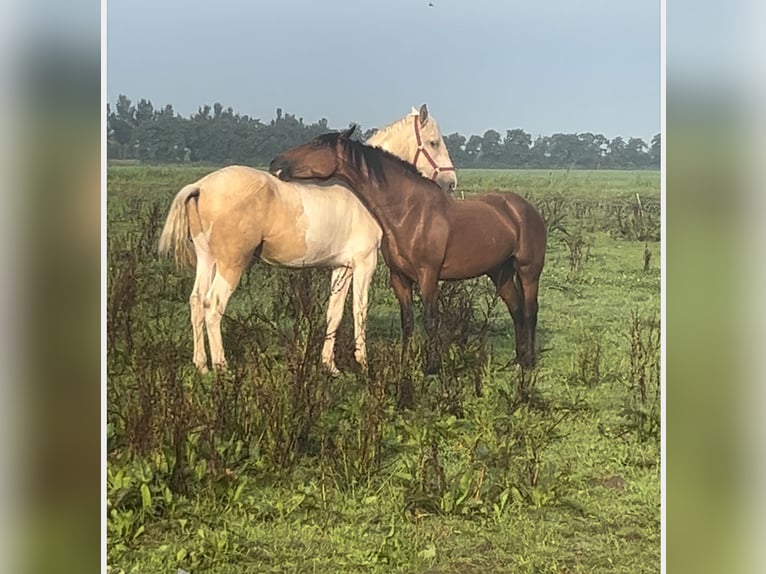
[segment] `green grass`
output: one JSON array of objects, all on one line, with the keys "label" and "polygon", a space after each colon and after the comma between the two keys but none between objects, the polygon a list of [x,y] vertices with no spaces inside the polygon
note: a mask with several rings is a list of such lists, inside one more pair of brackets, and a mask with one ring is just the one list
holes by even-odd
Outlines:
[{"label": "green grass", "polygon": [[466,191],[481,191],[495,188],[515,190],[519,193],[533,192],[540,193],[552,192],[575,193],[578,197],[599,198],[611,198],[617,195],[640,193],[651,193],[659,196],[660,176],[659,171],[636,170],[632,171],[590,170],[498,169],[460,169],[459,174],[459,189]]},{"label": "green grass", "polygon": [[[339,336],[338,360],[345,373],[332,379],[317,369],[316,341],[321,340],[328,271],[290,272],[255,264],[232,299],[223,327],[231,373],[201,376],[190,367],[191,343],[187,302],[193,276],[156,257],[156,237],[173,194],[210,168],[117,166],[108,168],[108,559],[110,572],[188,571],[193,572],[654,572],[659,570],[660,538],[657,372],[659,349],[653,336],[659,317],[659,176],[657,172],[462,170],[459,185],[467,193],[508,188],[531,198],[553,224],[541,287],[538,343],[544,352],[531,380],[508,362],[513,354],[513,326],[503,304],[496,301],[486,278],[442,286],[443,372],[439,377],[423,377],[416,363],[403,370],[415,389],[416,409],[402,412],[395,407],[399,329],[398,310],[382,262],[373,281],[368,336],[372,374],[364,377],[352,367],[348,308]],[[418,355],[423,341],[417,310],[415,350]],[[640,401],[641,384],[649,397]]]}]

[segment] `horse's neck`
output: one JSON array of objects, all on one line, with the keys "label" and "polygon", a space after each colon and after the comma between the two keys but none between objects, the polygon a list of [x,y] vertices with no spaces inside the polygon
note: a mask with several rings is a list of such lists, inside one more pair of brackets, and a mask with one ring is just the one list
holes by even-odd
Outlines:
[{"label": "horse's neck", "polygon": [[377,222],[386,235],[390,235],[396,231],[396,223],[399,218],[397,213],[393,212],[388,205],[381,201],[379,187],[361,174],[355,174],[351,177],[341,177]]},{"label": "horse's neck", "polygon": [[365,141],[366,145],[380,148],[406,161],[411,162],[413,161],[417,145],[413,139],[414,132],[410,133],[407,129],[408,122],[412,116],[407,116],[383,128],[382,128]]},{"label": "horse's neck", "polygon": [[[401,166],[395,165],[395,160],[383,157],[380,161],[384,164],[385,176],[385,182],[375,182],[366,169],[360,170],[347,167],[336,174],[341,179],[346,182],[353,192],[373,216],[386,233],[396,235],[396,231],[402,221],[411,211],[412,207],[410,202],[404,201],[404,191],[414,185],[418,185],[418,181],[410,181],[413,175],[402,172]],[[418,189],[415,193],[422,191]]]}]

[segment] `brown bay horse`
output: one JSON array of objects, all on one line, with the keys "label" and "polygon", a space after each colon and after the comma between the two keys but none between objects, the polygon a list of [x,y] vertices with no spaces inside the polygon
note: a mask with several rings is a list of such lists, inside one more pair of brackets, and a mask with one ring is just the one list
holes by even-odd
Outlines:
[{"label": "brown bay horse", "polygon": [[382,253],[390,272],[390,282],[400,304],[402,331],[402,362],[408,357],[410,339],[413,328],[412,283],[418,282],[424,304],[424,323],[427,335],[425,373],[432,374],[440,369],[440,361],[436,333],[438,329],[438,281],[467,279],[483,275],[489,276],[509,310],[515,326],[516,361],[525,369],[536,365],[535,339],[538,310],[538,286],[544,263],[547,235],[544,219],[531,203],[514,193],[489,193],[460,201],[445,195],[438,186],[421,175],[407,163],[382,150],[366,146],[348,138],[353,132],[353,127],[346,131],[324,134],[307,143],[279,154],[271,162],[270,171],[283,180],[322,179],[337,177],[346,183],[379,223],[383,232]]}]

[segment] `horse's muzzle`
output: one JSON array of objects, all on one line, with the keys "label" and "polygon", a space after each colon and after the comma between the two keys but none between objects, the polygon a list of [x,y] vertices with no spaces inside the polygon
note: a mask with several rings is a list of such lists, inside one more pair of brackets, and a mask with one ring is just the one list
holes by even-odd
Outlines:
[{"label": "horse's muzzle", "polygon": [[453,170],[448,172],[442,172],[437,175],[435,179],[436,183],[442,188],[442,190],[448,194],[452,194],[455,190],[457,186],[457,179]]},{"label": "horse's muzzle", "polygon": [[289,171],[283,162],[279,161],[275,158],[270,162],[269,169],[270,173],[278,178],[283,181],[287,181],[289,177]]}]

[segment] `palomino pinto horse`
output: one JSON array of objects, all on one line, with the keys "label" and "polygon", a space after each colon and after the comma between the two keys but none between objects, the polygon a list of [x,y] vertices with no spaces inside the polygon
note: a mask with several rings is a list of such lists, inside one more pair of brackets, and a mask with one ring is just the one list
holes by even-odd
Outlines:
[{"label": "palomino pinto horse", "polygon": [[400,303],[403,341],[402,362],[406,358],[413,325],[412,294],[413,281],[419,284],[424,305],[424,322],[428,337],[425,373],[435,373],[440,367],[436,338],[438,326],[438,281],[465,279],[487,274],[507,306],[514,321],[517,361],[524,368],[534,367],[536,361],[535,338],[538,308],[537,300],[539,279],[543,268],[546,246],[546,227],[540,214],[527,200],[513,193],[490,193],[462,201],[455,201],[409,165],[390,154],[349,139],[354,127],[342,133],[330,133],[278,155],[271,162],[270,171],[284,180],[336,177],[346,182],[378,221],[383,231],[382,253],[390,272],[391,284]]},{"label": "palomino pinto horse", "polygon": [[[382,234],[379,226],[350,190],[342,182],[285,183],[266,172],[242,166],[230,166],[214,172],[181,189],[175,196],[159,241],[159,253],[173,252],[179,264],[192,264],[196,255],[196,277],[190,300],[194,347],[193,362],[202,372],[207,370],[203,325],[207,332],[213,368],[226,366],[220,324],[228,300],[255,254],[268,264],[292,268],[329,267],[333,269],[327,316],[327,331],[322,353],[322,362],[331,372],[335,372],[334,347],[336,332],[342,317],[344,302],[353,277],[353,303],[356,359],[363,367],[366,363],[365,325],[367,312],[367,292],[375,267]],[[409,161],[448,192],[455,188],[456,175],[437,124],[424,106],[378,132],[367,141]],[[186,239],[191,236],[194,251]]]}]

